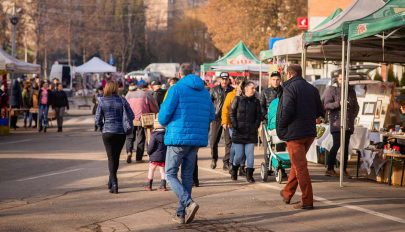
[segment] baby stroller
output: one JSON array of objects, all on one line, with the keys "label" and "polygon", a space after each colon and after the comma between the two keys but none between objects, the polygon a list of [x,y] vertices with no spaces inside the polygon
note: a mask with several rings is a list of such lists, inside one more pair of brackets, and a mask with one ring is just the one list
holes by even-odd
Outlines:
[{"label": "baby stroller", "polygon": [[[263,124],[263,130],[265,135],[264,142],[267,142],[267,148],[264,155],[266,161],[261,163],[261,177],[264,182],[268,181],[268,176],[274,173],[275,175],[276,182],[280,184],[282,183],[283,178],[287,178],[286,169],[291,168],[291,164],[289,154],[286,150],[285,152],[285,146],[278,146],[281,145],[285,145],[285,142],[280,140],[277,136],[274,129],[270,131],[267,129],[267,125]],[[278,149],[284,150],[279,152]],[[283,149],[279,147],[284,147]]]}]

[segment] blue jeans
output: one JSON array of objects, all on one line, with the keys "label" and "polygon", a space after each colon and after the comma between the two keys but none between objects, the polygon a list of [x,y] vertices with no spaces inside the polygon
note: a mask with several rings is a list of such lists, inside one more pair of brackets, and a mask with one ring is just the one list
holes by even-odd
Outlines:
[{"label": "blue jeans", "polygon": [[253,143],[247,144],[239,144],[233,143],[233,144],[235,151],[235,155],[233,163],[235,166],[240,164],[242,160],[244,154],[246,155],[247,167],[248,168],[253,168],[254,166],[254,145]]},{"label": "blue jeans", "polygon": [[31,127],[32,118],[32,115],[29,111],[25,111],[24,114],[24,126],[28,125],[27,124],[27,120],[29,124],[29,127]]},{"label": "blue jeans", "polygon": [[[235,151],[234,144],[232,143],[230,151],[230,162],[228,163],[233,164],[234,157],[235,155]],[[239,162],[240,166],[245,166],[246,158],[245,154],[243,153],[242,159],[240,163]],[[231,139],[232,137],[233,132],[232,128],[229,128],[229,133]]]},{"label": "blue jeans", "polygon": [[42,127],[43,124],[46,128],[48,124],[48,113],[49,107],[48,105],[40,104],[39,107],[39,127]]},{"label": "blue jeans", "polygon": [[[177,215],[181,216],[185,216],[185,209],[192,200],[191,195],[193,180],[193,174],[195,167],[196,158],[199,147],[191,146],[167,146],[167,150],[165,164],[166,179],[179,200],[179,206],[176,211]],[[179,181],[178,176],[178,172],[181,164],[181,182]]]}]

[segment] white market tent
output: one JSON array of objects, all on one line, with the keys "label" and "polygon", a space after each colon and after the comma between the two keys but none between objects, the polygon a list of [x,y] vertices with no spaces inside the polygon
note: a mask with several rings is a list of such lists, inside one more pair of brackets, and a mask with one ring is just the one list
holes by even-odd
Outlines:
[{"label": "white market tent", "polygon": [[17,59],[10,55],[0,48],[0,70],[4,70],[8,72],[20,73],[27,74],[36,74],[40,73],[40,65],[24,62]]},{"label": "white market tent", "polygon": [[99,58],[97,57],[93,57],[92,59],[80,66],[76,67],[75,72],[80,73],[113,73],[117,71],[116,67],[109,64],[103,61]]}]

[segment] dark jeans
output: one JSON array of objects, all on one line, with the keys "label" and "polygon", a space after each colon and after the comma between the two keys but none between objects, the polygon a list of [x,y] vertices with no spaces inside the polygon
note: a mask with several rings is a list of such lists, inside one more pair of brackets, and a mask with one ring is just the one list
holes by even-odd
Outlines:
[{"label": "dark jeans", "polygon": [[[331,147],[330,153],[328,157],[328,170],[333,170],[336,160],[336,156],[338,151],[340,147],[340,131],[336,132],[332,132],[333,144],[332,149]],[[350,137],[352,134],[352,132],[350,131],[346,131],[345,139],[344,158],[344,164],[343,169],[346,170],[347,166],[348,157],[349,151],[348,153],[349,147]]]},{"label": "dark jeans", "polygon": [[144,154],[145,146],[146,139],[145,130],[143,127],[139,126],[134,126],[133,133],[129,135],[127,135],[126,140],[126,152],[129,153],[133,151],[134,147],[134,143],[135,141],[136,153],[136,160],[138,161],[142,160],[143,154]]},{"label": "dark jeans", "polygon": [[63,125],[63,118],[65,111],[65,107],[56,107],[55,110],[55,117],[56,115],[58,130],[59,128],[61,129]]},{"label": "dark jeans", "polygon": [[29,121],[29,125],[31,126],[32,125],[32,121],[34,121],[35,128],[36,126],[37,128],[38,113],[32,113],[32,116]]},{"label": "dark jeans", "polygon": [[198,154],[196,155],[195,166],[193,174],[193,182],[199,184],[198,171]]},{"label": "dark jeans", "polygon": [[230,153],[232,143],[228,130],[224,130],[222,127],[220,119],[212,122],[211,121],[210,128],[210,139],[209,137],[210,142],[211,154],[211,158],[214,160],[218,160],[218,144],[221,138],[222,132],[223,131],[224,131],[225,149],[225,154],[223,158],[223,162],[225,163],[229,163]]},{"label": "dark jeans", "polygon": [[117,184],[117,172],[119,165],[120,154],[124,144],[126,136],[124,134],[104,133],[103,132],[102,137],[103,141],[106,151],[108,159],[109,176],[109,180],[113,183]]},{"label": "dark jeans", "polygon": [[[10,127],[12,128],[16,128],[17,126],[17,124],[18,116],[17,116],[19,112],[15,111],[14,114],[14,116],[11,116],[10,119]],[[11,106],[12,109],[17,109],[20,107],[15,106]]]}]

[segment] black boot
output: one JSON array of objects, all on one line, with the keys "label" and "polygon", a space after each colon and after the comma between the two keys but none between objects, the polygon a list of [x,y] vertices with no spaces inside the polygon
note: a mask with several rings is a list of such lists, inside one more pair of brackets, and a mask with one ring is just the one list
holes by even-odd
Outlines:
[{"label": "black boot", "polygon": [[110,176],[107,184],[109,190],[110,189],[112,188],[112,183],[111,178]]},{"label": "black boot", "polygon": [[129,163],[133,162],[132,161],[132,152],[128,152],[127,154],[127,158],[126,162]]},{"label": "black boot", "polygon": [[48,132],[47,131],[47,127],[45,125],[44,129],[44,133]]},{"label": "black boot", "polygon": [[95,124],[94,131],[96,132],[98,130],[98,126],[96,125]]},{"label": "black boot", "polygon": [[166,180],[161,180],[160,184],[159,191],[167,191],[167,186],[166,188],[167,183]]},{"label": "black boot", "polygon": [[246,176],[246,173],[245,166],[240,166],[239,172],[239,176]]},{"label": "black boot", "polygon": [[253,168],[246,168],[246,178],[247,182],[251,183],[255,183],[255,181],[253,177],[253,173],[255,169]]},{"label": "black boot", "polygon": [[144,189],[148,191],[152,191],[152,189],[153,179],[149,180],[147,180],[149,181],[145,184]]},{"label": "black boot", "polygon": [[42,126],[39,126],[38,132],[40,132],[44,129],[43,128]]},{"label": "black boot", "polygon": [[232,165],[231,179],[235,181],[237,180],[237,177],[239,166],[240,165],[236,166]]},{"label": "black boot", "polygon": [[110,193],[118,194],[118,182],[116,178],[114,178],[111,180],[111,184]]}]

